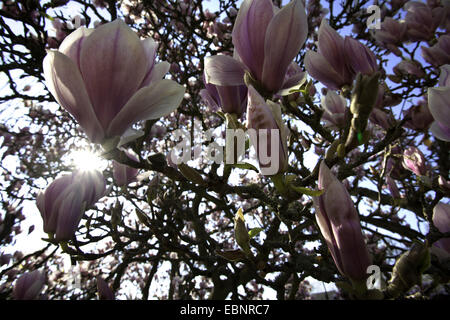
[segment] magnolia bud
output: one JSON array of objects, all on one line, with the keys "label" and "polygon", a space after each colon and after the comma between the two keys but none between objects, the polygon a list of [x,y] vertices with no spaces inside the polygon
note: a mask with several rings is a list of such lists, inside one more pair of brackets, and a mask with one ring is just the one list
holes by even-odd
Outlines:
[{"label": "magnolia bud", "polygon": [[404,151],[402,164],[404,168],[409,170],[419,176],[425,176],[427,172],[427,168],[425,158],[423,154],[418,148],[414,147],[409,147],[408,149]]},{"label": "magnolia bud", "polygon": [[237,244],[247,253],[251,251],[250,250],[249,243],[250,239],[247,228],[246,229],[242,208],[239,208],[239,209],[235,216],[234,221],[235,225],[234,226],[235,239]]}]

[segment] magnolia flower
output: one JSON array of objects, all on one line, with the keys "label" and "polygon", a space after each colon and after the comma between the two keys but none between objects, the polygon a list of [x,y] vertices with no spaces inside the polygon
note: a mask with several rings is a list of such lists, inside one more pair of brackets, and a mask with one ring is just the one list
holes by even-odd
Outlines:
[{"label": "magnolia flower", "polygon": [[372,51],[370,50],[364,45],[358,41],[350,37],[346,36],[344,40],[344,46],[347,63],[349,67],[355,75],[359,73],[369,75],[377,71],[378,69],[376,58]]},{"label": "magnolia flower", "polygon": [[271,0],[245,0],[240,7],[233,29],[232,38],[235,49],[242,61],[250,71],[254,79],[262,83],[262,86],[268,91],[273,93],[278,91],[282,87],[287,69],[292,61],[298,54],[306,39],[308,31],[307,19],[302,1],[298,0],[294,0],[277,12],[274,7]]},{"label": "magnolia flower", "polygon": [[445,64],[450,64],[450,35],[446,34],[439,37],[438,42],[430,48],[424,47],[422,45],[422,55],[425,60],[431,64],[435,66],[441,66]]},{"label": "magnolia flower", "polygon": [[43,219],[44,232],[54,234],[56,241],[68,241],[72,238],[85,211],[98,201],[105,193],[106,186],[105,181],[101,173],[97,171],[77,171],[62,176],[52,182],[45,191],[40,193],[36,198],[37,206]]},{"label": "magnolia flower", "polygon": [[360,224],[358,213],[345,186],[336,178],[323,161],[320,166],[318,184],[320,189],[325,191],[320,197],[313,197],[316,213],[316,220],[336,265],[341,274],[346,276],[353,280],[358,281],[364,280],[367,276],[367,267],[372,263],[366,247]]},{"label": "magnolia flower", "polygon": [[34,300],[38,297],[42,290],[44,286],[45,282],[45,275],[38,270],[33,270],[35,271],[25,273],[17,279],[13,289],[13,295],[16,300]]},{"label": "magnolia flower", "polygon": [[404,7],[407,12],[405,19],[407,27],[407,34],[409,39],[413,41],[427,41],[434,37],[434,33],[436,29],[442,22],[443,16],[445,11],[440,8],[436,8],[432,9],[424,3],[416,1],[409,1]]},{"label": "magnolia flower", "polygon": [[[113,161],[113,176],[118,186],[125,186],[134,181],[137,175],[139,170],[135,168],[122,164],[114,160]],[[124,151],[128,158],[136,162],[139,162],[138,156],[131,151],[125,150]]]},{"label": "magnolia flower", "polygon": [[205,74],[207,83],[224,86],[244,85],[244,73],[248,72],[261,88],[268,93],[276,93],[286,82],[285,78],[289,65],[299,52],[305,41],[308,31],[306,14],[301,0],[293,0],[279,11],[274,7],[271,0],[245,0],[240,7],[233,29],[232,38],[235,49],[235,57],[221,55],[205,58]]},{"label": "magnolia flower", "polygon": [[318,52],[308,51],[305,57],[305,66],[307,71],[312,77],[326,85],[329,89],[336,90],[345,85],[351,84],[354,77],[346,62],[344,46],[344,40],[334,29],[330,27],[325,19],[323,19],[320,26],[318,34]]},{"label": "magnolia flower", "polygon": [[371,74],[377,70],[376,58],[372,52],[365,46],[356,40],[349,37],[342,38],[334,29],[330,27],[325,19],[323,19],[318,33],[318,52],[308,51],[305,56],[305,65],[306,69],[311,76],[325,85],[330,89],[335,90],[341,89],[342,86],[351,84],[358,72],[365,74]]},{"label": "magnolia flower", "polygon": [[58,103],[68,111],[77,121],[92,142],[99,143],[104,143],[107,139],[121,137],[130,129],[131,125],[141,120],[156,119],[169,114],[177,108],[181,101],[185,91],[184,87],[171,80],[161,80],[171,66],[166,62],[155,64],[157,46],[156,42],[149,38],[142,40],[120,19],[115,21],[102,25],[95,29],[79,28],[64,39],[58,51],[54,50],[48,51],[43,63],[44,75],[47,87]]},{"label": "magnolia flower", "polygon": [[431,125],[430,129],[434,136],[439,139],[445,141],[450,141],[450,65],[448,64],[441,67],[441,71],[439,85],[440,87],[428,89],[428,103],[430,111],[435,121]]},{"label": "magnolia flower", "polygon": [[267,176],[271,176],[286,171],[288,164],[287,142],[288,130],[281,118],[281,109],[279,105],[274,103],[269,100],[265,101],[259,93],[251,86],[249,86],[248,93],[247,122],[247,127],[249,130],[250,140],[256,151],[260,166],[261,173]]},{"label": "magnolia flower", "polygon": [[404,168],[411,171],[417,175],[420,176],[425,176],[427,172],[426,160],[423,154],[418,148],[414,147],[410,147],[404,151],[402,164]]},{"label": "magnolia flower", "polygon": [[407,32],[407,27],[406,23],[399,22],[399,21],[390,17],[386,17],[381,24],[379,30],[376,30],[374,35],[375,39],[384,44],[388,44],[395,45],[399,44],[405,40],[406,30]]},{"label": "magnolia flower", "polygon": [[321,98],[321,104],[324,109],[324,114],[323,112],[322,119],[324,120],[332,126],[339,128],[343,128],[346,123],[346,119],[349,115],[349,110],[347,107],[347,102],[345,98],[333,91],[329,90],[326,95]]},{"label": "magnolia flower", "polygon": [[425,76],[425,72],[421,69],[421,67],[419,63],[411,61],[412,60],[403,60],[393,68],[393,70],[395,74],[400,76],[404,74],[408,75],[412,75],[416,77],[421,78]]}]

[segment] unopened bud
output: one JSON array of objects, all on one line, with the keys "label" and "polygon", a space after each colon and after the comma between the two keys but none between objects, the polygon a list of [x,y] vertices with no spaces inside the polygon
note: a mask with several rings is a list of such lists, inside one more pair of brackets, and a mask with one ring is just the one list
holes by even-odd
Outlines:
[{"label": "unopened bud", "polygon": [[197,184],[202,185],[206,185],[206,183],[200,174],[194,169],[190,167],[184,163],[180,163],[179,165],[178,163],[178,168],[184,177],[190,181]]},{"label": "unopened bud", "polygon": [[356,81],[355,87],[352,93],[352,97],[351,101],[350,110],[353,115],[354,120],[356,118],[359,120],[355,123],[356,129],[360,132],[364,131],[367,124],[368,118],[374,106],[378,96],[379,83],[378,83],[380,75],[378,72],[370,76],[358,74]]},{"label": "unopened bud", "polygon": [[246,229],[242,208],[240,208],[236,214],[234,220],[235,225],[234,226],[235,238],[236,242],[246,253],[250,251],[249,243],[250,239],[247,228]]}]

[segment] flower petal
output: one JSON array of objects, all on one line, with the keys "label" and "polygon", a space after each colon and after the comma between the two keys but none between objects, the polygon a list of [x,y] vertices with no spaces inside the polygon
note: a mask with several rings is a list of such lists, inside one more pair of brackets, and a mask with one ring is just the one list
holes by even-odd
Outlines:
[{"label": "flower petal", "polygon": [[273,4],[271,0],[245,0],[241,5],[232,32],[232,39],[234,46],[242,61],[250,70],[252,74],[256,79],[260,80],[262,75],[265,54],[264,50],[265,46],[265,38],[267,28],[274,14]]},{"label": "flower petal", "polygon": [[185,89],[184,87],[169,79],[164,79],[157,82],[150,84],[150,86],[144,87],[137,91],[111,123],[107,131],[109,136],[121,136],[133,123],[142,120],[156,119],[168,115],[178,107],[182,100],[184,95]]},{"label": "flower petal", "polygon": [[92,105],[103,128],[107,128],[112,119],[116,116],[127,102],[138,89],[142,82],[147,71],[148,63],[146,54],[143,46],[137,35],[122,20],[114,20],[116,21],[99,26],[90,36],[86,38],[81,49],[80,68]]},{"label": "flower petal", "polygon": [[148,62],[148,66],[146,74],[142,83],[140,87],[147,86],[151,81],[151,77],[155,66],[155,62],[156,54],[158,46],[158,43],[151,38],[148,38],[141,41],[141,42],[145,51]]},{"label": "flower petal", "polygon": [[242,63],[229,56],[223,55],[216,55],[216,56],[205,57],[205,77],[206,83],[210,83],[212,84],[225,86],[244,85],[244,78],[245,68]]},{"label": "flower petal", "polygon": [[92,107],[87,91],[80,73],[75,63],[70,58],[59,52],[55,51],[49,51],[43,62],[44,75],[47,87],[58,103],[68,111],[77,121],[84,130],[91,141],[98,142],[104,138],[104,131],[101,126]]},{"label": "flower petal", "polygon": [[128,128],[122,135],[116,147],[119,148],[129,143],[130,142],[135,140],[141,137],[145,134],[145,132],[141,130],[137,130],[132,128]]},{"label": "flower petal", "polygon": [[59,47],[58,51],[64,54],[73,60],[76,64],[79,69],[80,67],[80,59],[81,49],[85,39],[95,30],[91,29],[88,29],[84,27],[80,27],[65,38]]},{"label": "flower petal", "polygon": [[329,219],[328,218],[325,211],[323,197],[319,196],[320,197],[313,197],[313,201],[315,209],[316,222],[319,226],[321,233],[325,240],[338,270],[343,274],[342,266],[342,262],[341,262],[337,244],[333,233],[333,229]]},{"label": "flower petal", "polygon": [[333,69],[337,72],[345,79],[350,78],[349,72],[347,68],[346,60],[344,48],[344,40],[334,29],[330,27],[326,20],[327,19],[323,19],[319,28],[318,35],[318,53],[324,57],[327,62],[331,65]]},{"label": "flower petal", "polygon": [[428,102],[430,111],[432,115],[435,120],[447,125],[448,127],[450,124],[450,87],[440,87],[436,88],[428,88]]},{"label": "flower petal", "polygon": [[439,231],[443,233],[450,232],[450,204],[447,204],[441,201],[433,208],[433,214],[432,219],[433,223]]},{"label": "flower petal", "polygon": [[154,82],[161,80],[168,72],[170,68],[170,64],[166,61],[162,61],[162,62],[156,64],[153,68],[151,72],[142,83],[141,87],[147,86]]},{"label": "flower petal", "polygon": [[348,64],[355,74],[359,72],[370,75],[378,69],[376,58],[372,51],[365,46],[357,40],[350,37],[346,36],[344,40],[344,49],[348,57],[352,58],[348,60]]},{"label": "flower petal", "polygon": [[307,19],[303,5],[301,0],[293,0],[276,14],[268,25],[266,33],[264,49],[264,63],[262,77],[262,82],[266,89],[272,92],[278,91],[281,87],[288,67],[292,61],[298,54],[306,39],[308,31]]},{"label": "flower petal", "polygon": [[204,103],[208,106],[210,111],[213,112],[215,112],[219,110],[219,107],[216,101],[207,89],[202,89],[199,93]]},{"label": "flower petal", "polygon": [[435,121],[431,124],[430,129],[431,133],[432,132],[435,137],[443,141],[449,141],[450,143],[450,127],[444,128],[443,127],[439,122]]},{"label": "flower petal", "polygon": [[[343,273],[350,278],[354,280],[364,280],[367,276],[367,267],[372,263],[366,247],[359,220],[348,220],[338,225],[333,225],[333,230],[335,238],[336,239]],[[357,211],[353,208],[355,212]]]},{"label": "flower petal", "polygon": [[55,240],[60,241],[66,241],[71,239],[74,235],[80,221],[84,213],[82,209],[83,205],[82,204],[83,190],[79,190],[79,188],[83,188],[82,184],[77,184],[73,187],[68,189],[64,193],[64,200],[61,204],[58,211],[58,218],[56,232],[55,236]]},{"label": "flower petal", "polygon": [[325,85],[332,90],[338,90],[345,82],[342,76],[336,72],[326,59],[320,54],[313,51],[308,51],[305,56],[305,67],[310,76],[319,81]]},{"label": "flower petal", "polygon": [[440,71],[439,86],[442,87],[450,87],[450,64],[447,64],[440,67]]}]

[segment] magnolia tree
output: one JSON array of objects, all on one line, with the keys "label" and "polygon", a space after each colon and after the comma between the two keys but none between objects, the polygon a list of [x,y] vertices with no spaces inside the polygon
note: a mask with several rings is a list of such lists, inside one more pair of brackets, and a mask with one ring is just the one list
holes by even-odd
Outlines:
[{"label": "magnolia tree", "polygon": [[10,299],[309,299],[325,283],[333,284],[336,299],[369,299],[436,298],[449,295],[450,256],[449,153],[450,129],[450,7],[449,1],[327,1],[311,0],[123,1],[5,0],[0,8],[1,86],[1,126],[0,297]]}]

